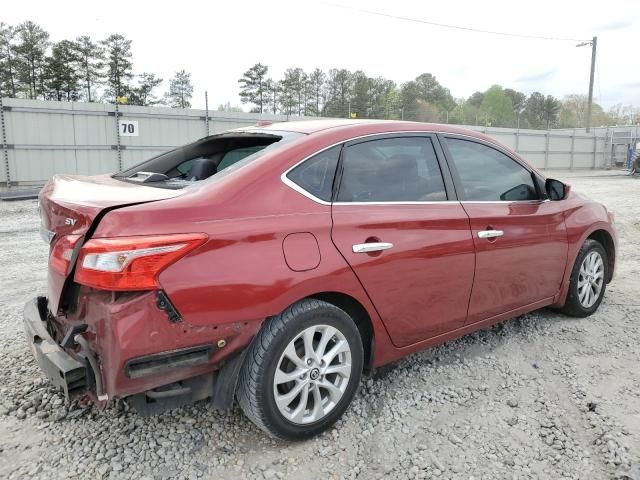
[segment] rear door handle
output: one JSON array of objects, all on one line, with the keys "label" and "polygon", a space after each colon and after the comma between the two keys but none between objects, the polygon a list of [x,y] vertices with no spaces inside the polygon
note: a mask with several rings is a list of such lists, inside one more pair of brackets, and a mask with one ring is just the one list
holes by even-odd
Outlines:
[{"label": "rear door handle", "polygon": [[351,247],[354,253],[367,253],[380,251],[389,249],[393,247],[393,243],[381,242],[370,242],[368,243],[359,244],[355,244]]},{"label": "rear door handle", "polygon": [[478,232],[478,237],[483,239],[500,237],[504,235],[504,231],[500,230],[484,230]]}]

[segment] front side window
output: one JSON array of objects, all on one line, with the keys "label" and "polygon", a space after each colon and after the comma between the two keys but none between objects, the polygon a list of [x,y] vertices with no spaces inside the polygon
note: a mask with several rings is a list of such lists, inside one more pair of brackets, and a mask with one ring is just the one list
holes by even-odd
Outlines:
[{"label": "front side window", "polygon": [[322,200],[327,202],[331,201],[333,182],[338,161],[340,154],[341,146],[336,146],[317,154],[294,168],[287,174],[287,178],[309,193]]},{"label": "front side window", "polygon": [[443,180],[434,148],[430,138],[418,136],[373,140],[346,147],[343,156],[342,176],[337,200],[341,202],[402,202],[425,201],[443,201],[447,199]]},{"label": "front side window", "polygon": [[491,147],[472,141],[454,138],[446,138],[447,145],[462,185],[464,201],[520,201],[537,200],[538,196],[531,173],[510,157]]}]

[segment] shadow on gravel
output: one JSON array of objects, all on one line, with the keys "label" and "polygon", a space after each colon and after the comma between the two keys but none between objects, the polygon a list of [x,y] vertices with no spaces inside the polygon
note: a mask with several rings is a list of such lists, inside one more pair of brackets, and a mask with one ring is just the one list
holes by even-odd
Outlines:
[{"label": "shadow on gravel", "polygon": [[415,362],[425,365],[435,365],[445,366],[463,358],[469,360],[484,356],[493,353],[508,341],[534,335],[545,334],[549,324],[559,321],[578,321],[582,320],[563,315],[554,310],[546,308],[520,316],[493,325],[414,354],[388,365],[383,366],[375,370],[372,376],[374,380],[385,380],[395,371],[414,368]]}]

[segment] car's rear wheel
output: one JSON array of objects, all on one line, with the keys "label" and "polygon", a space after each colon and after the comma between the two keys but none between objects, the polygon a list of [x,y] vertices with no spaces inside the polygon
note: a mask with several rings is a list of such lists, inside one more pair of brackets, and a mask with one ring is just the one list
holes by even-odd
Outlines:
[{"label": "car's rear wheel", "polygon": [[311,437],[330,427],[344,412],[352,400],[360,381],[363,364],[363,345],[357,327],[351,317],[338,307],[320,300],[306,299],[290,307],[280,315],[267,319],[250,347],[241,372],[237,395],[238,402],[248,418],[270,435],[279,438],[293,440]]},{"label": "car's rear wheel", "polygon": [[587,239],[581,248],[576,259],[570,279],[569,291],[566,302],[561,311],[568,315],[578,317],[586,317],[596,311],[602,301],[606,288],[606,280],[608,276],[608,258],[604,247],[594,239]]}]

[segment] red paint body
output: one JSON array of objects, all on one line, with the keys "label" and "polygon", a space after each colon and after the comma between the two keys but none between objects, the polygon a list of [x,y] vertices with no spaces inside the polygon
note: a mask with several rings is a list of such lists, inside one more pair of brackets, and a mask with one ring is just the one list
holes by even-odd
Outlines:
[{"label": "red paint body", "polygon": [[[159,283],[184,320],[172,324],[156,305],[154,292],[112,293],[81,286],[74,309],[59,310],[61,293],[72,281],[49,269],[48,301],[61,335],[74,323],[88,323],[86,336],[100,361],[107,396],[126,396],[217,369],[222,361],[247,346],[265,320],[303,298],[333,291],[357,301],[368,314],[373,332],[374,366],[380,366],[411,353],[533,309],[565,303],[570,272],[581,244],[598,229],[610,236],[615,251],[616,236],[605,207],[573,192],[562,201],[472,203],[450,198],[448,202],[420,205],[322,204],[303,195],[282,182],[281,174],[307,157],[327,147],[360,136],[396,132],[456,133],[494,145],[523,163],[519,156],[482,134],[448,126],[402,122],[359,122],[330,121],[292,123],[267,126],[260,130],[287,130],[308,134],[248,164],[221,181],[174,191],[127,183],[107,177],[56,177],[43,189],[40,198],[44,227],[57,235],[88,234],[93,238],[180,233],[206,233],[209,241],[160,273]],[[223,338],[227,343],[204,365],[140,379],[129,379],[123,372],[125,361],[141,356],[200,344],[215,344]],[[350,246],[368,239],[394,243],[395,249],[371,254],[354,254]],[[505,236],[490,241],[477,238],[477,232],[488,227],[504,230]],[[64,225],[68,217],[77,218],[75,225]]]}]

